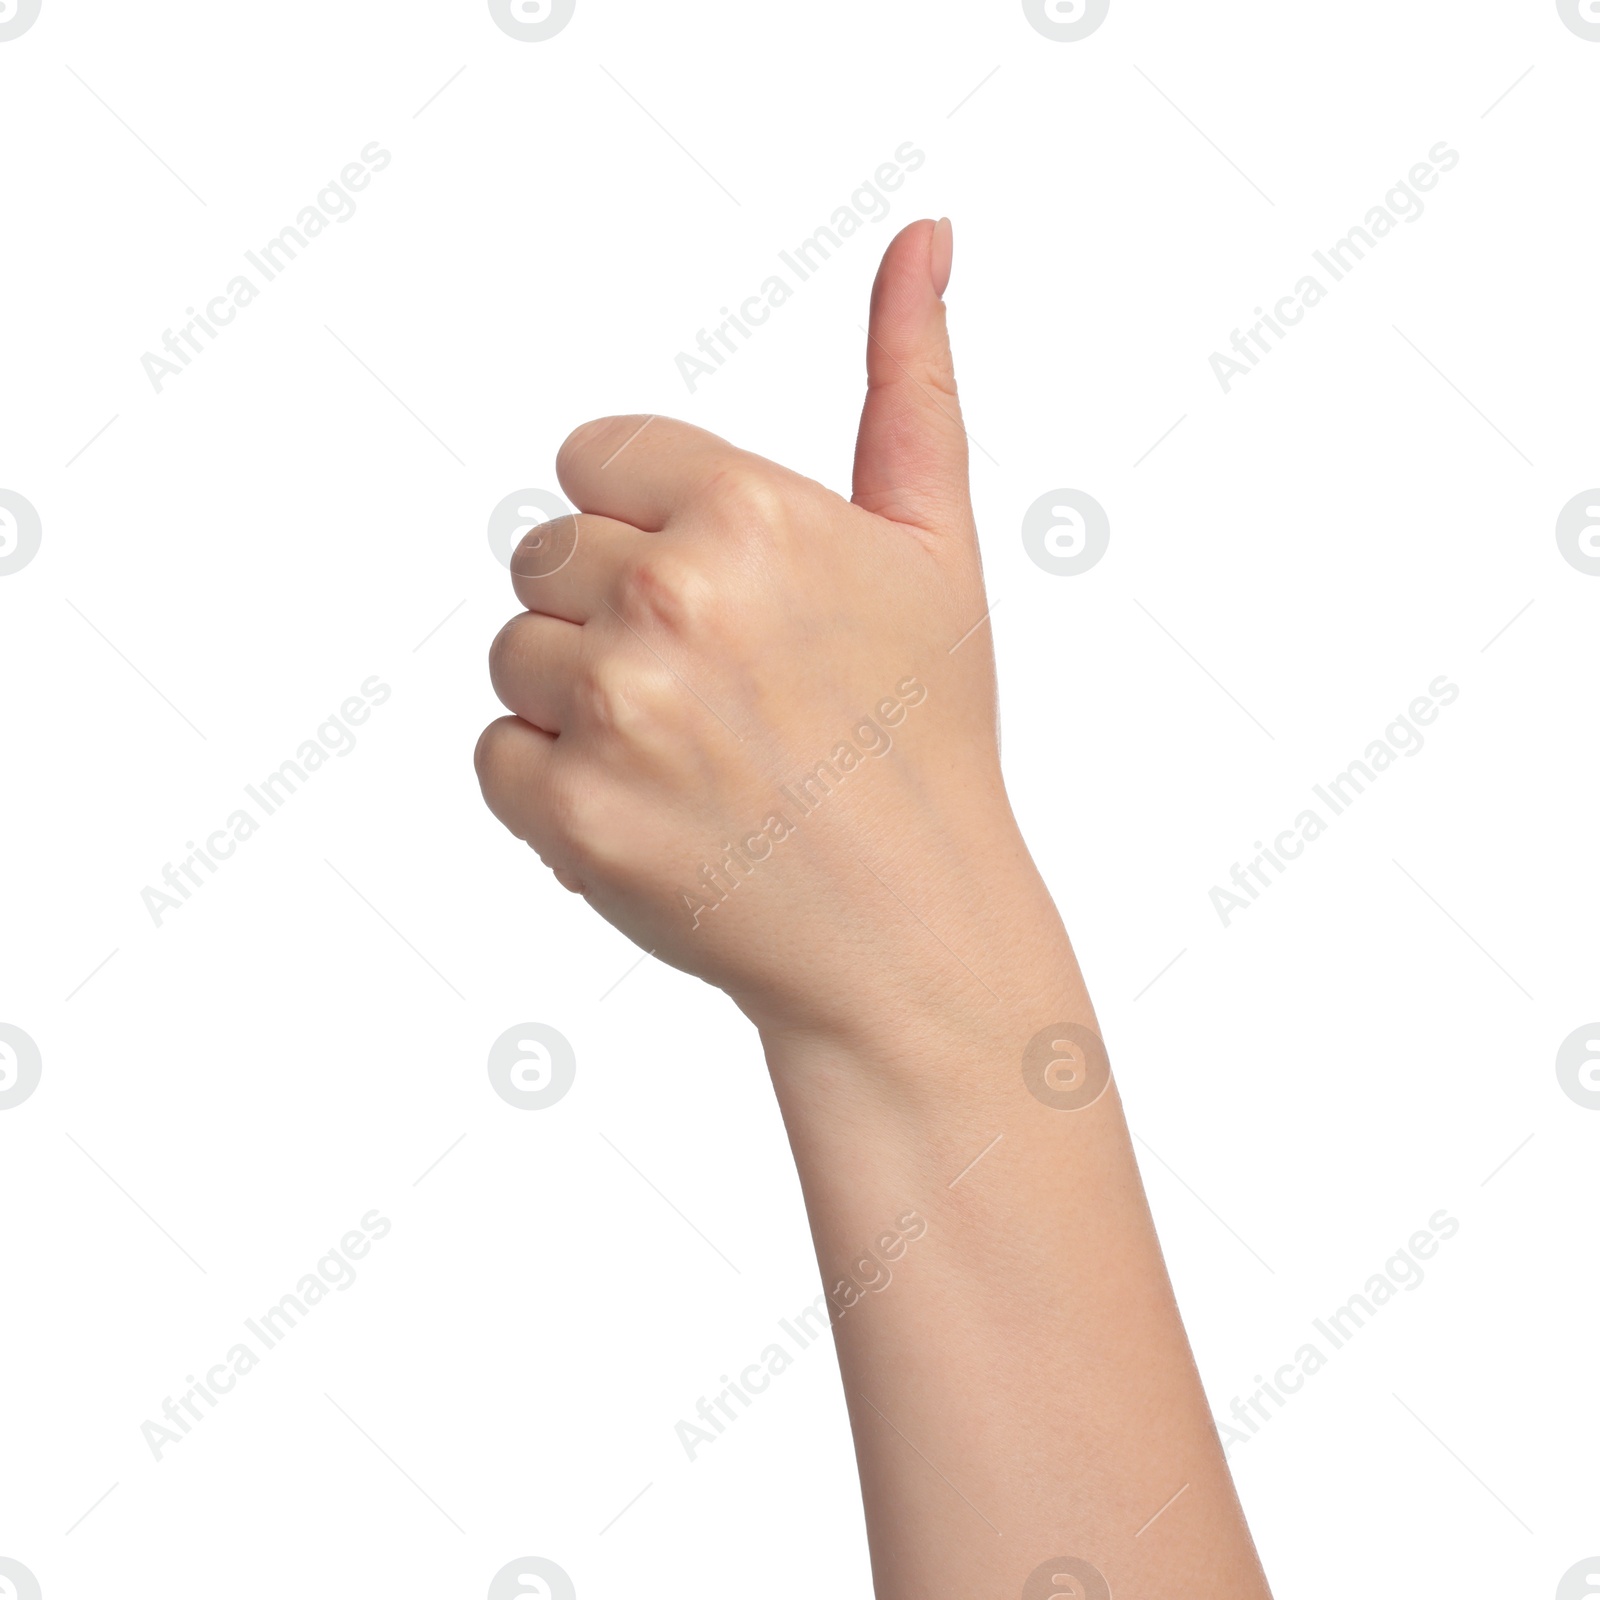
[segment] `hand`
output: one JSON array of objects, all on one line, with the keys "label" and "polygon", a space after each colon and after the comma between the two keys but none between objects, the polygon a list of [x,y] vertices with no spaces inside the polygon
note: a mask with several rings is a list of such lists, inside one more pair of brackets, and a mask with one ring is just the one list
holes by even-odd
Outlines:
[{"label": "hand", "polygon": [[911,224],[888,247],[874,289],[852,500],[685,423],[640,415],[606,418],[575,430],[558,453],[558,480],[580,514],[531,530],[511,561],[517,596],[528,609],[503,628],[490,650],[492,684],[511,715],[491,724],[477,745],[477,769],[489,808],[571,888],[645,949],[726,989],[763,1028],[845,1037],[854,1029],[852,977],[866,953],[933,997],[983,998],[994,957],[971,939],[972,920],[1026,860],[998,775],[993,661],[967,474],[967,455],[942,304],[953,252],[949,222]]}]

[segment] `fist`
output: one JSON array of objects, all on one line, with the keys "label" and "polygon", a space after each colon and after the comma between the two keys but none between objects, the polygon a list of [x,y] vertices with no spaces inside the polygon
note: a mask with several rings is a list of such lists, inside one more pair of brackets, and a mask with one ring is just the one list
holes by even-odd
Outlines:
[{"label": "fist", "polygon": [[565,884],[646,950],[725,989],[761,1027],[846,1034],[862,959],[931,994],[984,981],[948,940],[984,897],[984,858],[1019,848],[999,777],[992,654],[943,301],[952,259],[949,223],[916,222],[890,243],[873,291],[864,404],[851,499],[694,427],[659,417],[618,416],[580,426],[559,450],[557,476],[577,514],[530,530],[510,564],[521,612],[498,633],[490,652],[491,683],[508,712],[481,736],[475,761],[487,805]]}]

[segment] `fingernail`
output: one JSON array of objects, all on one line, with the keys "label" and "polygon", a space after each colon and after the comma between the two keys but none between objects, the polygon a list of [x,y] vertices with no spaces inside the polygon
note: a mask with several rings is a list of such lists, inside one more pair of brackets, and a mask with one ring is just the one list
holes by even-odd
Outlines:
[{"label": "fingernail", "polygon": [[953,254],[953,229],[949,217],[943,217],[936,222],[931,243],[931,269],[933,284],[936,294],[942,299],[948,286],[952,270]]}]

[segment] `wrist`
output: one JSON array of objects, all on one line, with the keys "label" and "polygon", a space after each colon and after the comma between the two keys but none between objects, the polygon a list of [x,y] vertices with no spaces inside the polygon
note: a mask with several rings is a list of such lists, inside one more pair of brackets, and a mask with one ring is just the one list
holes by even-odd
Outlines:
[{"label": "wrist", "polygon": [[775,1083],[828,1099],[848,1088],[855,1114],[877,1105],[891,1115],[925,1116],[955,1098],[969,1104],[1009,1095],[1020,1085],[1027,1046],[1041,1032],[1062,1024],[1099,1031],[1072,945],[1043,883],[1022,849],[1022,861],[998,870],[943,879],[937,893],[907,894],[892,930],[863,947],[846,993],[808,997],[800,1006],[745,1006],[758,1029]]}]

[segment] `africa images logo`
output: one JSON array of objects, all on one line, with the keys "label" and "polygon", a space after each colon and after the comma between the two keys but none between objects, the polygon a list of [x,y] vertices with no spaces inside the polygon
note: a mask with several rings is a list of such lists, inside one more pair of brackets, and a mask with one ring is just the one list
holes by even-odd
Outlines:
[{"label": "africa images logo", "polygon": [[[16,39],[28,31],[40,16],[42,0],[0,0],[0,43]],[[4,1568],[0,1565],[0,1575],[4,1575]]]},{"label": "africa images logo", "polygon": [[1600,42],[1600,0],[1556,0],[1557,11],[1565,25],[1579,38],[1592,42]]},{"label": "africa images logo", "polygon": [[7,1600],[14,1596],[16,1600],[41,1600],[41,1590],[38,1581],[30,1570],[19,1562],[0,1556],[0,1596]]},{"label": "africa images logo", "polygon": [[39,1048],[31,1036],[21,1029],[10,1024],[0,1022],[0,1112],[20,1105],[29,1098],[38,1087],[42,1074],[42,1060]]},{"label": "africa images logo", "polygon": [[42,540],[42,525],[38,512],[27,498],[11,490],[0,489],[0,577],[12,575],[27,566],[38,553]]},{"label": "africa images logo", "polygon": [[1088,37],[1102,25],[1109,14],[1111,0],[1023,0],[1023,11],[1030,25],[1044,37],[1056,42],[1076,42]]},{"label": "africa images logo", "polygon": [[520,42],[543,42],[560,33],[574,18],[577,0],[488,0],[490,14],[497,26],[510,37]]}]

